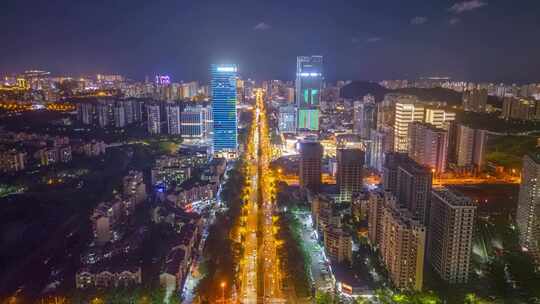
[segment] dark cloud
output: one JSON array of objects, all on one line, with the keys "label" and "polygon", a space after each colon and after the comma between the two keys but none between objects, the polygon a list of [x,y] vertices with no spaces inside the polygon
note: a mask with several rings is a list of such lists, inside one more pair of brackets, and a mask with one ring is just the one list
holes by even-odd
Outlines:
[{"label": "dark cloud", "polygon": [[257,24],[252,28],[255,30],[259,31],[263,31],[271,29],[271,26],[268,24],[264,22],[261,22]]},{"label": "dark cloud", "polygon": [[457,14],[459,14],[465,12],[474,10],[483,7],[487,5],[487,2],[486,2],[479,0],[472,0],[468,1],[465,1],[459,2],[453,5],[449,10]]},{"label": "dark cloud", "polygon": [[410,22],[411,24],[416,25],[420,25],[426,23],[428,20],[428,18],[423,16],[417,16],[413,18],[412,18]]}]

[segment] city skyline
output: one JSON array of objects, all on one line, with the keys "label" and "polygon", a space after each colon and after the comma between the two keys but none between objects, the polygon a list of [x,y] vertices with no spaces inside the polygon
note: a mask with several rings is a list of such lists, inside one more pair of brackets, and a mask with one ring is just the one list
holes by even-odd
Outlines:
[{"label": "city skyline", "polygon": [[336,0],[257,1],[161,0],[36,1],[0,3],[7,16],[0,20],[5,40],[0,55],[0,303],[78,304],[147,303],[162,304],[444,304],[540,303],[540,39],[540,29],[535,12],[540,12],[539,0],[523,0],[517,4],[501,0],[381,1]]},{"label": "city skyline", "polygon": [[[291,67],[297,55],[316,54],[324,56],[328,66],[325,70],[326,80],[347,79],[408,79],[432,76],[448,76],[455,79],[477,81],[531,82],[540,78],[540,60],[536,55],[540,46],[533,38],[540,30],[535,22],[539,4],[532,1],[522,1],[518,7],[502,1],[449,1],[427,4],[416,0],[406,6],[396,1],[386,1],[380,4],[343,1],[338,3],[326,3],[322,1],[299,1],[292,4],[279,1],[266,4],[245,3],[223,4],[204,1],[177,3],[158,2],[149,4],[141,1],[84,4],[61,0],[53,3],[26,5],[14,2],[2,4],[3,11],[10,12],[0,22],[0,26],[8,28],[18,24],[17,31],[8,31],[5,37],[10,43],[0,51],[0,69],[3,73],[36,68],[49,70],[56,74],[119,73],[135,78],[162,73],[170,74],[176,79],[209,79],[205,68],[212,62],[236,62],[245,77],[272,79],[294,79],[294,71]],[[144,23],[123,22],[127,20],[148,20]]]}]

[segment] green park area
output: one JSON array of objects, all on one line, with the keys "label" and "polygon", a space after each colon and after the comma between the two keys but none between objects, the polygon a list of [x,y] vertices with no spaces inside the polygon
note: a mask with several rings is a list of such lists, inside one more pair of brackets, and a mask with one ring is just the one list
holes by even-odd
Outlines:
[{"label": "green park area", "polygon": [[486,160],[505,167],[506,168],[513,168],[517,169],[521,168],[522,163],[522,159],[524,155],[535,150],[537,145],[537,136],[517,136],[513,135],[503,136],[498,136],[494,135],[489,137],[488,145],[487,149]]},{"label": "green park area", "polygon": [[457,114],[456,120],[461,122],[476,129],[484,129],[493,132],[506,134],[510,135],[520,133],[526,133],[528,134],[536,132],[540,132],[540,122],[536,121],[510,120],[506,120],[499,117],[497,113],[480,113],[459,111]]}]

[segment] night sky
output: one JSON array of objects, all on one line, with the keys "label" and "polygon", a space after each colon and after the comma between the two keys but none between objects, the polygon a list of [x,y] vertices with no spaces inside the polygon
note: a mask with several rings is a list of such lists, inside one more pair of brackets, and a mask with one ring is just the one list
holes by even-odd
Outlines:
[{"label": "night sky", "polygon": [[210,62],[237,62],[243,76],[259,79],[293,79],[296,55],[320,54],[325,56],[325,72],[327,80],[346,79],[374,80],[438,75],[450,76],[459,80],[517,82],[540,81],[540,0],[473,0],[464,2],[445,0],[266,0],[237,1],[233,0],[3,0],[0,4],[0,27],[3,31],[0,49],[0,75],[32,68],[48,70],[56,74],[122,73],[138,80],[156,73],[168,73],[176,80],[207,80]]}]

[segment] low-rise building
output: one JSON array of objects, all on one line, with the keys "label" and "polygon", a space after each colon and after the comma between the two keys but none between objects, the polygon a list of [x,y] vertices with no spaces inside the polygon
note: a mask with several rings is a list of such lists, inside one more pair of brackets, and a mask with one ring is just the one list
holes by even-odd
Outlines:
[{"label": "low-rise building", "polygon": [[80,289],[93,288],[110,288],[127,287],[141,284],[142,282],[141,267],[118,267],[114,270],[105,268],[106,269],[83,269],[76,273],[75,284],[76,282],[76,288]]},{"label": "low-rise building", "polygon": [[0,151],[0,172],[15,172],[24,170],[26,166],[27,159],[27,155],[25,152],[21,152],[15,149],[9,149],[11,150]]}]

